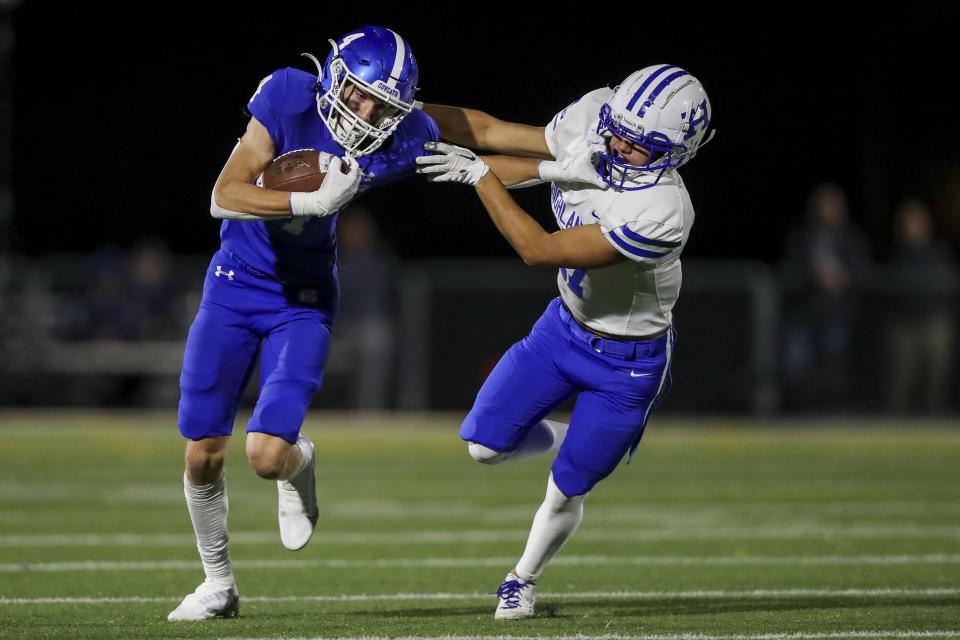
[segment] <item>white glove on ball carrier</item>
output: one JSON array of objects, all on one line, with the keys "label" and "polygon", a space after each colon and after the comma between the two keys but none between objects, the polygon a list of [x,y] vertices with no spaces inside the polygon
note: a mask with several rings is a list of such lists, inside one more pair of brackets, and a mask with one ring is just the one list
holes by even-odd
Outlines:
[{"label": "white glove on ball carrier", "polygon": [[[357,193],[361,176],[359,164],[352,156],[346,155],[343,159],[333,156],[329,156],[329,162],[324,179],[318,190],[311,192],[291,192],[289,198],[291,211],[294,216],[326,216],[337,212],[349,202]],[[323,157],[328,154],[321,153],[321,163],[328,159]],[[341,166],[346,166],[348,170],[345,174]]]}]

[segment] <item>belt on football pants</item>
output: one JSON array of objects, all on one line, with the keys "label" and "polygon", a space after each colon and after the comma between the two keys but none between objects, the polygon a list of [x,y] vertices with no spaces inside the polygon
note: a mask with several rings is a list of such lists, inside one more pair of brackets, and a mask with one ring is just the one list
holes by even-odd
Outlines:
[{"label": "belt on football pants", "polygon": [[670,328],[668,327],[654,334],[643,336],[615,336],[591,329],[577,320],[561,300],[562,315],[566,317],[568,327],[575,336],[587,343],[592,350],[598,353],[605,354],[626,360],[636,359],[638,343],[648,342],[664,336]]},{"label": "belt on football pants", "polygon": [[237,265],[241,267],[245,271],[259,279],[278,281],[274,275],[255,269],[240,258],[232,250],[229,254],[231,259],[235,261]]}]

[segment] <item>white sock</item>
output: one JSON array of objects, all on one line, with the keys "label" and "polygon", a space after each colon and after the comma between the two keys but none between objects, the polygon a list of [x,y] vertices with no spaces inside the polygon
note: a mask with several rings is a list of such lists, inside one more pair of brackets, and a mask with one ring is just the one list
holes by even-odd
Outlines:
[{"label": "white sock", "polygon": [[551,473],[549,480],[545,499],[535,516],[524,552],[513,573],[527,582],[535,581],[547,564],[577,529],[582,519],[584,495],[567,497],[556,487]]},{"label": "white sock", "polygon": [[526,437],[515,450],[511,451],[505,459],[513,461],[522,460],[548,452],[556,452],[565,438],[569,424],[544,419],[535,425]]},{"label": "white sock", "polygon": [[227,530],[228,500],[223,473],[213,484],[194,486],[184,474],[184,493],[197,541],[197,547],[200,555],[207,581],[226,586],[235,586],[228,546],[229,537]]},{"label": "white sock", "polygon": [[305,438],[301,435],[293,446],[298,452],[298,460],[297,464],[287,478],[283,479],[289,481],[296,477],[305,469],[309,462],[311,453],[307,447]]}]

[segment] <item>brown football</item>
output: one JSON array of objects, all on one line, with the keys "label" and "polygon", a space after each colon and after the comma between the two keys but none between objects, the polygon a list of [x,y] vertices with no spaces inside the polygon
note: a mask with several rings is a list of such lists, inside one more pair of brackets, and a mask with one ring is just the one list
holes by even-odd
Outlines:
[{"label": "brown football", "polygon": [[262,186],[267,189],[294,192],[307,192],[317,190],[323,182],[329,162],[320,163],[319,151],[310,149],[290,151],[276,158],[263,170]]}]

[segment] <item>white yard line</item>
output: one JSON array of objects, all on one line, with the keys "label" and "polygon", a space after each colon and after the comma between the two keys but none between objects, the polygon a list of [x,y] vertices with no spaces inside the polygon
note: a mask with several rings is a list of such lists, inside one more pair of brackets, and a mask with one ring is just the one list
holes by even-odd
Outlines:
[{"label": "white yard line", "polygon": [[[845,498],[834,500],[825,497],[816,501],[756,501],[726,505],[722,507],[693,503],[608,502],[591,505],[592,518],[615,521],[640,521],[653,520],[681,522],[705,518],[727,520],[745,513],[754,514],[788,513],[793,519],[801,515],[819,517],[826,515],[874,515],[881,517],[919,515],[943,515],[960,517],[960,501],[948,499],[886,500],[852,500]],[[81,498],[109,503],[159,503],[182,504],[183,496],[180,488],[152,483],[107,484],[90,486],[64,482],[46,482],[0,481],[0,500],[31,500],[30,508],[4,510],[9,515],[19,515],[22,511],[34,516],[45,507],[35,504],[38,498],[53,499]],[[450,500],[415,500],[372,500],[328,501],[323,503],[324,515],[348,518],[407,518],[412,517],[454,519],[465,518],[506,519],[528,519],[536,509],[536,504],[492,507]],[[51,505],[48,510],[62,510],[62,505]]]},{"label": "white yard line", "polygon": [[[928,554],[924,555],[820,556],[573,556],[559,556],[551,564],[558,566],[789,566],[864,566],[875,565],[886,566],[960,563],[960,554]],[[320,568],[343,569],[384,568],[434,569],[507,566],[516,559],[511,557],[469,558],[429,557],[425,558],[360,560],[332,559],[315,559],[235,560],[234,567],[245,569],[311,569]],[[0,563],[0,573],[103,571],[197,570],[198,560],[172,561],[91,561]]]},{"label": "white yard line", "polygon": [[[850,539],[896,539],[925,538],[960,539],[960,526],[908,525],[806,525],[790,526],[650,528],[628,531],[582,530],[576,538],[581,541],[627,542],[690,540],[756,540],[833,538]],[[404,532],[317,532],[313,538],[314,543],[353,546],[376,545],[510,542],[527,537],[528,529],[486,529],[459,531],[443,530]],[[0,534],[0,548],[91,546],[191,546],[196,542],[190,533],[158,534],[125,533],[113,534],[86,533],[68,534],[43,534]],[[280,535],[274,530],[231,533],[231,543],[236,544],[277,544]]]},{"label": "white yard line", "polygon": [[[114,534],[79,533],[75,534],[22,534],[0,535],[0,548],[96,547],[131,546],[140,546],[163,547],[195,544],[194,535],[185,533],[162,534],[118,533]],[[234,544],[265,544],[279,542],[279,535],[276,531],[266,532],[230,533],[230,541]]]},{"label": "white yard line", "polygon": [[[638,635],[621,635],[609,634],[592,636],[588,635],[564,636],[515,636],[507,635],[485,636],[418,636],[388,637],[368,636],[331,638],[311,637],[286,638],[282,640],[834,640],[846,638],[867,639],[895,638],[899,639],[952,638],[960,637],[960,631],[934,631],[873,630],[869,631],[848,631],[809,633],[775,633],[748,635],[715,635],[695,633]],[[280,640],[275,637],[247,638],[240,637],[226,638],[222,640]]]},{"label": "white yard line", "polygon": [[[329,638],[315,637],[286,638],[283,640],[834,640],[848,638],[868,640],[886,638],[909,639],[920,639],[953,638],[960,637],[960,631],[933,631],[875,630],[867,631],[853,630],[849,631],[811,633],[776,633],[745,635],[715,635],[695,633],[638,635],[616,635],[536,636],[513,636],[509,635],[483,636],[415,636],[391,637],[366,636]],[[240,637],[226,638],[223,640],[279,640],[277,636],[260,638],[246,638]]]},{"label": "white yard line", "polygon": [[[544,592],[539,594],[542,598],[575,600],[594,599],[645,600],[682,599],[757,599],[780,598],[879,598],[902,597],[960,596],[960,588],[931,588],[927,589],[791,589],[656,591],[576,592]],[[490,593],[389,593],[385,594],[355,594],[299,596],[244,596],[242,601],[261,603],[301,602],[357,602],[490,600],[494,596]],[[38,597],[32,598],[0,597],[0,605],[61,604],[125,604],[178,602],[182,597]]]},{"label": "white yard line", "polygon": [[937,525],[816,525],[737,527],[693,527],[656,529],[652,528],[629,532],[615,531],[584,531],[577,540],[616,541],[715,540],[813,539],[826,537],[859,539],[866,538],[908,538],[941,537],[951,539],[960,538],[960,527]]},{"label": "white yard line", "polygon": [[[682,521],[705,517],[728,517],[732,514],[785,512],[794,517],[803,514],[815,516],[832,515],[874,515],[885,517],[896,515],[951,515],[960,517],[960,500],[918,496],[915,500],[853,500],[847,497],[833,499],[824,495],[815,501],[771,501],[766,499],[726,505],[721,507],[700,503],[666,503],[635,501],[598,502],[590,507],[592,517],[632,520],[660,519]],[[45,506],[36,504],[38,498],[53,499],[79,498],[108,502],[183,503],[183,494],[179,486],[147,482],[118,484],[114,481],[79,485],[74,482],[30,482],[4,479],[0,484],[0,500],[30,500],[30,508],[23,510],[34,515]],[[425,499],[427,500],[406,499],[400,500],[376,500],[324,501],[323,506],[324,513],[342,517],[379,518],[437,517],[442,518],[476,517],[529,518],[536,509],[536,504],[493,507],[452,500]],[[50,510],[62,509],[61,505],[46,507]],[[21,513],[12,508],[5,513]]]}]

